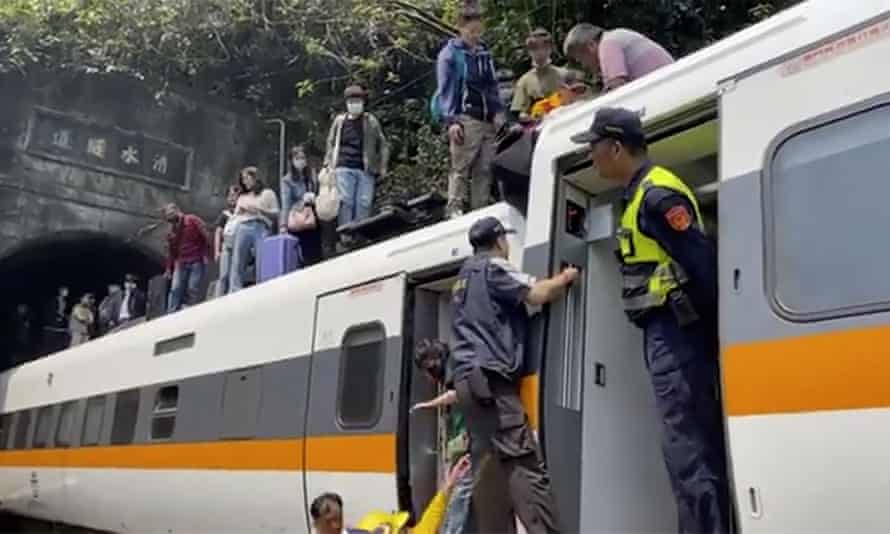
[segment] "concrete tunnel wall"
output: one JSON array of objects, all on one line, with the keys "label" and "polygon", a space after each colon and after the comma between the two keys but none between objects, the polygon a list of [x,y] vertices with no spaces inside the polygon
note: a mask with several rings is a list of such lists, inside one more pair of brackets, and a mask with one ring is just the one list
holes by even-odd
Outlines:
[{"label": "concrete tunnel wall", "polygon": [[[160,271],[165,250],[166,226],[144,231],[158,221],[159,209],[168,202],[176,202],[187,212],[198,214],[210,225],[222,207],[224,191],[242,166],[265,161],[265,151],[278,148],[265,146],[263,123],[248,109],[179,88],[160,92],[152,84],[119,75],[42,73],[0,76],[0,290],[5,297],[0,307],[7,309],[20,300],[34,301],[50,297],[66,274],[71,273],[72,297],[77,298],[77,290],[101,291],[108,282],[118,280],[128,271],[134,271],[146,278]],[[277,183],[277,177],[267,177],[267,183]]]}]

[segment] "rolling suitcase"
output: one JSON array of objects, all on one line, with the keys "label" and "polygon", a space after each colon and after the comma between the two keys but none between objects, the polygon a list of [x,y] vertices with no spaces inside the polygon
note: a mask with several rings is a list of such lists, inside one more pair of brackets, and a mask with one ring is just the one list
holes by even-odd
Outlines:
[{"label": "rolling suitcase", "polygon": [[299,239],[289,234],[280,234],[266,238],[263,242],[257,263],[257,283],[262,282],[288,273],[299,269],[302,265],[302,257],[299,244]]},{"label": "rolling suitcase", "polygon": [[150,320],[165,314],[167,310],[170,281],[162,273],[150,279],[148,283],[146,319]]}]

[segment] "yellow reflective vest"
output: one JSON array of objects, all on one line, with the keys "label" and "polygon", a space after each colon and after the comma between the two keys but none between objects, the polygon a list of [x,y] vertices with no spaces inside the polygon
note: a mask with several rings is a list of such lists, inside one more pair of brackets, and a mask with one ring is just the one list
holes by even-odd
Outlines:
[{"label": "yellow reflective vest", "polygon": [[672,190],[686,197],[695,210],[695,222],[700,230],[704,228],[698,204],[694,194],[685,183],[672,173],[661,167],[653,166],[646,175],[637,185],[623,213],[617,236],[621,261],[626,266],[639,266],[637,269],[623,269],[623,287],[622,296],[625,310],[630,313],[640,312],[664,305],[670,292],[688,281],[687,275],[680,265],[671,258],[658,242],[642,233],[639,228],[639,212],[642,206],[645,193],[649,188],[658,187]]}]

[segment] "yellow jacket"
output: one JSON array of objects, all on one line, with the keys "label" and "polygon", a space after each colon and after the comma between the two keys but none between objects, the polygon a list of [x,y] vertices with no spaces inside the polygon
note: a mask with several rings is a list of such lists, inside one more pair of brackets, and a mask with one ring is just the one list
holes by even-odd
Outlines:
[{"label": "yellow jacket", "polygon": [[412,534],[436,534],[444,518],[447,505],[447,495],[440,490],[431,501],[425,510],[420,520],[412,530]]},{"label": "yellow jacket", "polygon": [[[374,533],[380,532],[397,533],[401,531],[408,519],[408,513],[402,512],[391,514],[380,512],[372,512],[357,523],[356,528]],[[447,506],[448,494],[440,491],[435,496],[424,511],[420,520],[411,531],[412,534],[436,534],[443,520]]]}]

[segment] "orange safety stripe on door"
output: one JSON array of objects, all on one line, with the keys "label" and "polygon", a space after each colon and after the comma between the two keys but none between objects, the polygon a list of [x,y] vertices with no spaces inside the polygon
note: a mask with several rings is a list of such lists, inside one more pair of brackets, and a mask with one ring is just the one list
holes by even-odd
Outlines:
[{"label": "orange safety stripe on door", "polygon": [[[249,470],[294,471],[303,469],[303,439],[281,439],[277,440],[251,440],[181,443],[161,443],[63,449],[0,450],[0,467],[58,467],[81,468]],[[379,434],[374,435],[324,436],[307,438],[306,470],[326,471],[395,473],[395,434]]]},{"label": "orange safety stripe on door", "polygon": [[804,336],[731,345],[723,350],[721,363],[723,372],[725,405],[728,416],[739,416],[890,407],[890,326],[839,331]]},{"label": "orange safety stripe on door", "polygon": [[539,422],[538,413],[539,391],[539,376],[535,374],[522,377],[520,384],[520,398],[528,416],[529,424],[533,429],[537,430]]}]

